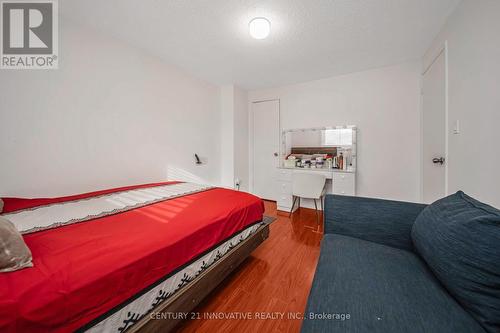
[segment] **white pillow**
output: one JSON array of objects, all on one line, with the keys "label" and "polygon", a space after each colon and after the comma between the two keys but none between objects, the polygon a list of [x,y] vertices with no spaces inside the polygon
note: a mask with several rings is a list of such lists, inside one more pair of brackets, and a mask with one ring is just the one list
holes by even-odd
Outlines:
[{"label": "white pillow", "polygon": [[33,266],[32,261],[32,256],[31,252],[25,243],[23,238],[13,224],[8,220],[0,216],[0,272],[10,272]]}]

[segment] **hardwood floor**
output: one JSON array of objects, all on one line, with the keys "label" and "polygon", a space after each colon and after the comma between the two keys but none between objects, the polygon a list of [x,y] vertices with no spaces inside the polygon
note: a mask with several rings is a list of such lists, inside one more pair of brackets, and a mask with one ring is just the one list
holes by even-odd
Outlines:
[{"label": "hardwood floor", "polygon": [[[193,319],[185,322],[178,327],[179,332],[300,332],[301,320],[292,317],[304,312],[319,254],[319,247],[323,232],[322,225],[317,224],[314,210],[303,208],[294,213],[290,220],[287,213],[277,212],[275,203],[265,201],[266,210],[265,215],[278,217],[271,226],[270,237],[231,275],[193,312],[200,314],[198,319]],[[231,316],[234,318],[220,319],[224,316]],[[242,318],[250,315],[251,319]]]}]

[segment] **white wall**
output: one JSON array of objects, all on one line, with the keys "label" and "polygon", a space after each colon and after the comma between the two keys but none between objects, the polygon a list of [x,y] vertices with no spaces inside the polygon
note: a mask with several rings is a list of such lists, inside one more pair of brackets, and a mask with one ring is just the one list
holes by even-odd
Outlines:
[{"label": "white wall", "polygon": [[234,182],[234,141],[235,137],[234,132],[234,85],[221,86],[221,119],[220,142],[221,150],[221,165],[220,169],[221,177],[221,185],[228,188],[233,188]]},{"label": "white wall", "polygon": [[249,128],[248,101],[248,95],[246,91],[235,87],[234,92],[234,159],[234,178],[240,180],[240,189],[243,191],[249,191],[249,142],[248,144]]},{"label": "white wall", "polygon": [[[130,184],[163,180],[167,178],[188,179],[212,183],[220,183],[220,139],[217,134],[220,129],[220,92],[218,87],[190,77],[181,71],[120,42],[61,22],[60,29],[60,68],[56,70],[0,71],[0,196],[47,196],[68,194]],[[195,166],[193,155],[196,151],[207,164]]]},{"label": "white wall", "polygon": [[[448,134],[449,150],[448,158],[449,178],[449,194],[460,189],[479,199],[500,207],[500,177],[498,173],[500,166],[500,155],[498,145],[500,141],[500,132],[498,128],[500,122],[500,0],[464,0],[450,16],[445,26],[436,39],[424,58],[424,68],[427,67],[446,41],[448,45],[448,72],[449,130]],[[453,134],[453,126],[456,120],[460,120],[460,134]]]},{"label": "white wall", "polygon": [[221,86],[221,170],[221,184],[226,187],[235,188],[235,182],[238,178],[240,182],[240,190],[248,191],[248,111],[248,107],[247,103],[248,99],[247,92],[233,85]]},{"label": "white wall", "polygon": [[343,125],[357,125],[359,129],[358,138],[358,153],[357,194],[361,196],[377,197],[413,201],[420,201],[420,78],[421,62],[408,63],[315,81],[270,89],[249,92],[249,101],[253,101],[276,98],[280,98],[281,125],[283,129]]}]

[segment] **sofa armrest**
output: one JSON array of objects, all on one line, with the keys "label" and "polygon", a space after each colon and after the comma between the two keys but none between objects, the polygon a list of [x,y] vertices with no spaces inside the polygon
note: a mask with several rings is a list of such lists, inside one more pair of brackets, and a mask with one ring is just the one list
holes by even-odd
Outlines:
[{"label": "sofa armrest", "polygon": [[353,237],[411,251],[413,247],[410,234],[412,226],[416,218],[427,205],[421,204],[378,199],[358,197],[327,195],[325,199],[325,234],[330,233],[334,233]]}]

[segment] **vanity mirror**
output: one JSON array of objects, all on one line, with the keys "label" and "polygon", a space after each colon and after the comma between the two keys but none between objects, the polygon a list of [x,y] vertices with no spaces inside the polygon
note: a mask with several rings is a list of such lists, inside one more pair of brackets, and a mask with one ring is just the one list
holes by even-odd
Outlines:
[{"label": "vanity mirror", "polygon": [[354,172],[356,168],[356,140],[357,130],[356,126],[337,126],[335,127],[307,128],[299,129],[290,129],[282,131],[282,142],[281,167],[290,168],[319,169],[335,169]]}]

